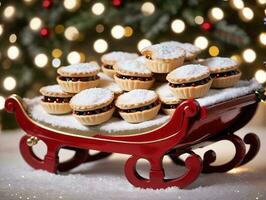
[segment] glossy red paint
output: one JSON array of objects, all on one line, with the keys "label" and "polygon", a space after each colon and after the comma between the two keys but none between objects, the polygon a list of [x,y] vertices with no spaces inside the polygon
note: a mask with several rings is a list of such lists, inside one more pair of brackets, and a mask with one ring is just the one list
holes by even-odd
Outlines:
[{"label": "glossy red paint", "polygon": [[[82,137],[52,129],[32,120],[27,114],[21,98],[15,95],[10,96],[6,101],[5,106],[7,112],[15,113],[17,121],[22,129],[27,133],[20,141],[20,150],[23,157],[28,164],[34,168],[46,170],[55,173],[59,171],[67,171],[85,162],[89,162],[108,157],[112,153],[119,153],[131,155],[125,165],[125,174],[129,182],[137,187],[155,189],[176,186],[180,188],[184,188],[196,180],[201,172],[224,172],[249,161],[255,156],[259,149],[259,141],[255,134],[248,134],[244,141],[252,147],[246,155],[245,145],[243,140],[232,134],[237,130],[242,127],[251,119],[255,112],[258,102],[255,94],[251,94],[242,97],[207,107],[200,107],[196,100],[186,100],[178,106],[170,121],[158,129],[153,130],[142,134],[123,136],[106,136],[98,135],[91,137]],[[203,160],[191,150],[200,146],[205,146],[207,141],[212,142],[218,141],[223,139],[231,141],[235,146],[237,150],[236,156],[228,163],[221,166],[210,166],[215,159],[215,155],[214,151],[207,151]],[[177,164],[184,165],[187,170],[182,176],[172,179],[166,179],[162,162],[163,156],[170,155],[171,159]],[[40,160],[33,152],[31,147],[27,145],[27,139],[34,136],[43,141],[47,146],[47,153],[44,160]],[[136,162],[142,158],[148,160],[151,166],[150,170],[149,179],[141,177],[136,170]],[[63,163],[59,163],[58,153],[61,148],[67,148],[76,152],[73,158]],[[184,153],[188,153],[191,155],[184,161],[180,160],[179,156]],[[100,153],[93,155],[88,154],[88,150],[98,150]]]}]

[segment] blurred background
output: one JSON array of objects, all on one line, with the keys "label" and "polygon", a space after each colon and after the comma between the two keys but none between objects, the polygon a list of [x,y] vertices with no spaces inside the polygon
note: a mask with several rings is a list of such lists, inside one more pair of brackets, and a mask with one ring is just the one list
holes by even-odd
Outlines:
[{"label": "blurred background", "polygon": [[[100,56],[108,51],[119,50],[137,52],[148,45],[167,40],[177,40],[183,42],[190,42],[204,50],[200,57],[223,56],[228,56],[240,62],[244,80],[254,77],[260,82],[266,84],[266,69],[264,65],[266,45],[266,0],[150,0],[146,1],[132,0],[0,0],[0,66],[1,70],[0,77],[0,127],[5,130],[16,126],[13,116],[4,112],[4,100],[9,94],[16,93],[23,97],[33,97],[39,94],[38,90],[42,85],[55,84],[56,68],[65,65],[94,60],[100,62]],[[265,112],[261,112],[260,118],[265,119]]]}]

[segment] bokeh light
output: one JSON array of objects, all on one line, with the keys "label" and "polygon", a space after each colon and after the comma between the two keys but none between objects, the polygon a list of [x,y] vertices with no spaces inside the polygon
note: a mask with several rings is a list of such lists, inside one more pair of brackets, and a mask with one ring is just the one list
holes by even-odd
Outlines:
[{"label": "bokeh light", "polygon": [[254,13],[251,8],[247,7],[246,7],[242,9],[239,14],[241,19],[246,22],[247,22],[253,19],[254,15]]},{"label": "bokeh light", "polygon": [[261,33],[259,36],[259,40],[262,45],[266,45],[266,33],[264,32],[265,33]]},{"label": "bokeh light", "polygon": [[0,96],[0,110],[3,110],[5,105],[5,98],[2,96]]},{"label": "bokeh light", "polygon": [[41,28],[42,24],[42,20],[38,17],[33,17],[30,21],[29,25],[32,30],[39,30]]},{"label": "bokeh light", "polygon": [[61,64],[61,60],[57,58],[54,58],[52,61],[52,65],[54,68],[58,68]]},{"label": "bokeh light", "polygon": [[17,37],[16,34],[11,34],[9,37],[9,42],[11,43],[15,43],[17,41]]},{"label": "bokeh light", "polygon": [[3,16],[8,19],[9,18],[13,17],[16,11],[15,7],[13,6],[8,6],[4,9]]},{"label": "bokeh light", "polygon": [[67,56],[67,61],[71,64],[75,64],[80,63],[81,59],[80,55],[77,51],[74,51],[70,52]]},{"label": "bokeh light", "polygon": [[243,58],[247,63],[251,63],[255,61],[256,57],[256,54],[254,50],[252,49],[246,49],[242,54]]},{"label": "bokeh light", "polygon": [[2,24],[0,24],[0,37],[3,33],[4,29]]},{"label": "bokeh light", "polygon": [[34,59],[34,62],[36,66],[42,68],[46,66],[48,62],[48,58],[47,55],[43,54],[45,53],[41,53],[37,55],[36,55]]},{"label": "bokeh light", "polygon": [[172,28],[173,32],[178,33],[182,33],[185,29],[185,25],[184,21],[179,19],[175,19],[171,24],[171,30]]},{"label": "bokeh light", "polygon": [[218,56],[219,54],[219,48],[216,46],[211,46],[209,49],[209,54],[214,57],[214,56]]},{"label": "bokeh light", "polygon": [[54,58],[58,58],[62,56],[63,53],[62,50],[61,50],[57,48],[55,48],[54,50],[53,48],[52,55]]},{"label": "bokeh light", "polygon": [[201,16],[196,16],[194,20],[196,24],[200,25],[204,22],[204,18]]},{"label": "bokeh light", "polygon": [[195,40],[194,43],[195,45],[201,49],[202,49],[202,50],[207,48],[209,43],[206,37],[202,36],[198,36]]},{"label": "bokeh light", "polygon": [[20,51],[18,47],[14,45],[10,46],[7,50],[7,55],[10,59],[14,60],[18,58],[20,54]]},{"label": "bokeh light", "polygon": [[93,13],[93,14],[98,15],[104,14],[102,13],[105,11],[105,7],[104,4],[97,2],[99,3],[95,3],[92,7],[91,9]]},{"label": "bokeh light", "polygon": [[77,10],[80,6],[80,0],[64,0],[64,6],[67,10],[72,11],[73,11]]},{"label": "bokeh light", "polygon": [[133,34],[133,30],[130,26],[126,26],[124,29],[124,36],[127,37],[131,37]]},{"label": "bokeh light", "polygon": [[265,71],[260,69],[261,70],[257,70],[256,72],[255,75],[256,80],[260,83],[265,83],[266,81],[266,72]]},{"label": "bokeh light", "polygon": [[104,30],[104,26],[101,24],[97,24],[95,29],[97,33],[102,33]]},{"label": "bokeh light", "polygon": [[78,39],[79,35],[79,32],[77,28],[73,26],[69,26],[68,29],[67,27],[64,33],[65,38],[70,41],[74,41]]},{"label": "bokeh light", "polygon": [[212,21],[219,21],[223,19],[224,17],[224,13],[222,9],[217,7],[212,8],[209,12],[209,16],[211,20],[212,18]]},{"label": "bokeh light", "polygon": [[238,10],[240,10],[244,8],[244,4],[243,0],[230,0],[229,2],[232,7]]},{"label": "bokeh light", "polygon": [[139,41],[137,45],[138,50],[140,51],[145,48],[151,45],[152,45],[151,41],[150,41],[146,39],[143,39]]},{"label": "bokeh light", "polygon": [[153,14],[155,10],[155,7],[153,3],[151,2],[147,2],[143,3],[141,7],[141,12],[142,10],[143,15],[148,16]]},{"label": "bokeh light", "polygon": [[3,86],[6,90],[10,91],[14,89],[15,88],[17,83],[16,82],[16,81],[13,77],[9,76],[5,78],[3,82]]},{"label": "bokeh light", "polygon": [[116,39],[121,39],[123,37],[125,32],[123,27],[120,25],[115,25],[111,30],[111,35]]},{"label": "bokeh light", "polygon": [[103,39],[98,39],[94,42],[93,46],[94,50],[98,53],[102,53],[106,51],[108,48],[108,43]]}]

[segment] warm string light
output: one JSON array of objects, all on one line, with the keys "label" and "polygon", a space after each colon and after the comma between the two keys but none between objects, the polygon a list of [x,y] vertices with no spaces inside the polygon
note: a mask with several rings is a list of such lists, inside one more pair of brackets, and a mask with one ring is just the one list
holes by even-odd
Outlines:
[{"label": "warm string light", "polygon": [[16,85],[17,84],[15,79],[13,77],[9,76],[5,78],[3,82],[3,86],[7,91],[11,91],[11,90],[15,89]]},{"label": "warm string light", "polygon": [[218,56],[219,54],[219,48],[216,46],[211,46],[209,49],[209,54],[214,57],[214,56]]},{"label": "warm string light", "polygon": [[67,61],[71,64],[75,64],[80,63],[81,59],[80,55],[77,51],[74,51],[70,52],[67,56]]},{"label": "warm string light", "polygon": [[171,30],[172,28],[173,32],[178,33],[182,33],[185,29],[185,24],[183,20],[179,19],[175,19],[171,24]]},{"label": "warm string light", "polygon": [[257,3],[261,5],[266,5],[266,0],[257,0]]},{"label": "warm string light", "polygon": [[33,17],[30,21],[29,25],[32,30],[36,31],[40,29],[42,25],[42,20],[38,17]]},{"label": "warm string light", "polygon": [[5,98],[2,96],[0,96],[0,110],[3,110],[5,106]]},{"label": "warm string light", "polygon": [[17,41],[17,37],[16,34],[11,34],[9,37],[9,42],[11,43],[15,43]]},{"label": "warm string light", "polygon": [[155,7],[153,3],[151,2],[147,2],[143,3],[141,7],[141,12],[142,10],[143,15],[148,16],[152,15],[155,11]]},{"label": "warm string light", "polygon": [[73,11],[77,10],[80,6],[80,0],[64,0],[64,7],[69,11]]},{"label": "warm string light", "polygon": [[198,36],[195,40],[194,43],[196,46],[203,50],[207,48],[209,43],[206,37],[202,36]]},{"label": "warm string light", "polygon": [[47,55],[43,54],[45,53],[41,53],[37,55],[36,55],[34,59],[34,62],[37,67],[42,68],[46,66],[48,62],[48,58]]},{"label": "warm string light", "polygon": [[264,32],[259,35],[259,40],[262,45],[266,45],[266,32]]},{"label": "warm string light", "polygon": [[230,5],[234,8],[238,10],[240,10],[244,8],[244,4],[243,0],[230,0]]},{"label": "warm string light", "polygon": [[54,58],[52,61],[52,65],[55,69],[56,68],[60,67],[61,63],[61,60],[58,58]]},{"label": "warm string light", "polygon": [[263,84],[264,83],[266,82],[266,72],[263,70],[257,70],[255,74],[255,77],[258,82]]},{"label": "warm string light", "polygon": [[248,63],[251,63],[255,61],[256,59],[256,54],[254,50],[252,49],[246,49],[242,54],[243,59]]},{"label": "warm string light", "polygon": [[103,39],[98,39],[94,42],[93,46],[94,50],[98,53],[104,53],[108,48],[108,43]]},{"label": "warm string light", "polygon": [[200,25],[204,22],[204,18],[201,16],[196,16],[194,19],[195,23],[199,25]]},{"label": "warm string light", "polygon": [[244,21],[247,22],[253,19],[254,15],[254,13],[251,8],[247,7],[244,7],[239,13],[240,18]]},{"label": "warm string light", "polygon": [[20,51],[18,47],[14,45],[10,46],[7,50],[7,55],[10,59],[14,60],[18,58],[20,54]]},{"label": "warm string light", "polygon": [[242,61],[241,56],[237,55],[232,55],[231,58],[232,59],[239,63],[243,62]]},{"label": "warm string light", "polygon": [[104,26],[102,24],[98,24],[98,26],[97,24],[95,29],[97,33],[102,33],[104,30]]},{"label": "warm string light", "polygon": [[125,32],[123,27],[120,25],[115,25],[111,30],[111,34],[115,39],[119,39],[123,38]]},{"label": "warm string light", "polygon": [[3,14],[4,18],[8,19],[12,18],[15,14],[16,10],[14,6],[7,6],[4,10]]},{"label": "warm string light", "polygon": [[54,58],[58,58],[62,56],[63,53],[60,49],[56,48],[52,50],[52,55]]},{"label": "warm string light", "polygon": [[74,41],[78,39],[79,37],[79,32],[77,28],[73,26],[69,26],[68,29],[67,27],[64,33],[64,37],[65,36],[67,40],[72,41]]},{"label": "warm string light", "polygon": [[145,48],[151,45],[152,45],[151,41],[150,41],[146,39],[143,39],[139,41],[137,45],[138,50],[140,51]]},{"label": "warm string light", "polygon": [[126,26],[124,29],[124,36],[127,37],[131,37],[133,34],[133,30],[130,26]]},{"label": "warm string light", "polygon": [[63,25],[59,24],[60,25],[56,25],[55,29],[55,33],[60,34],[64,33],[65,29],[65,27]]},{"label": "warm string light", "polygon": [[215,22],[218,21],[222,20],[224,17],[224,13],[222,9],[217,7],[212,8],[209,12],[209,18],[213,21]]},{"label": "warm string light", "polygon": [[104,13],[105,9],[105,8],[104,4],[97,2],[99,3],[95,3],[92,7],[91,9],[93,14],[98,15],[102,15]]},{"label": "warm string light", "polygon": [[3,34],[4,28],[2,24],[0,24],[0,36]]}]

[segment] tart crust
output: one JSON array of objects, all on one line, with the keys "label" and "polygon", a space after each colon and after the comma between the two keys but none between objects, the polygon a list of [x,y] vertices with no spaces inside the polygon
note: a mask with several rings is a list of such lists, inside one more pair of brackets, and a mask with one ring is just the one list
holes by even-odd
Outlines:
[{"label": "tart crust", "polygon": [[212,78],[208,83],[201,85],[193,87],[186,87],[174,88],[169,86],[171,90],[176,97],[180,99],[184,99],[199,98],[205,96],[208,92],[212,84]]},{"label": "tart crust", "polygon": [[155,73],[167,73],[182,65],[184,62],[184,57],[180,57],[180,58],[164,60],[153,60],[147,59],[146,58],[145,63],[150,70]]},{"label": "tart crust", "polygon": [[129,123],[138,123],[153,119],[154,118],[156,117],[160,109],[161,105],[162,104],[158,104],[158,105],[152,108],[147,110],[141,111],[130,113],[122,112],[120,111],[119,113],[122,118]]},{"label": "tart crust", "polygon": [[213,79],[212,83],[211,88],[226,88],[234,86],[239,80],[241,76],[241,72],[240,72],[237,74],[225,77],[213,78]]},{"label": "tart crust", "polygon": [[115,112],[115,107],[113,107],[113,108],[105,112],[97,114],[91,115],[80,116],[80,115],[73,114],[74,116],[81,124],[86,125],[97,125],[107,121],[112,117],[114,110]]},{"label": "tart crust", "polygon": [[63,114],[70,113],[72,110],[69,104],[70,103],[61,103],[45,102],[41,101],[41,104],[45,111],[50,114],[56,114],[60,115]]},{"label": "tart crust", "polygon": [[152,80],[144,81],[134,80],[126,79],[122,79],[118,78],[115,74],[114,78],[117,84],[125,91],[130,91],[136,89],[147,89],[151,88],[151,87],[153,84],[155,80],[154,77]]},{"label": "tart crust", "polygon": [[83,90],[85,89],[97,87],[98,86],[100,82],[100,78],[96,79],[97,80],[87,81],[76,81],[78,82],[66,81],[60,80],[58,76],[57,79],[57,81],[60,86],[61,87],[63,91],[70,93],[78,93]]},{"label": "tart crust", "polygon": [[102,71],[107,75],[112,78],[114,77],[115,73],[116,73],[114,69],[108,69],[102,66]]}]

